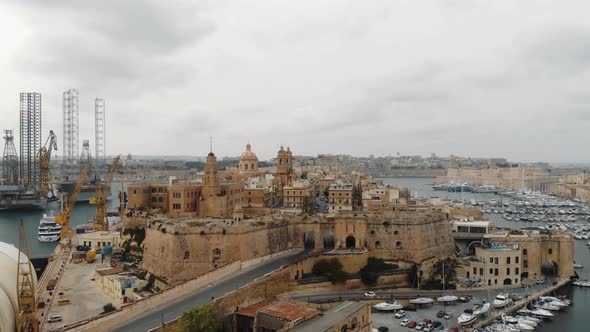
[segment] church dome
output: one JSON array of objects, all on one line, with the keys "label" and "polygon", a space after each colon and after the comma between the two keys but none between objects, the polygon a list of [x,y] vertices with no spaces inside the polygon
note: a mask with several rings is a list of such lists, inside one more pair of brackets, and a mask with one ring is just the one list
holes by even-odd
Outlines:
[{"label": "church dome", "polygon": [[257,156],[251,149],[251,145],[248,143],[246,146],[246,151],[244,151],[241,155],[241,160],[251,160],[256,161],[258,160]]}]

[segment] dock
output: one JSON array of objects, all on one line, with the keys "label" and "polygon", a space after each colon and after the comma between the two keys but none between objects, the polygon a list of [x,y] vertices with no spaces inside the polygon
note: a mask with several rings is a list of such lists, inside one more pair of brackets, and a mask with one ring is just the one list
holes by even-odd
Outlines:
[{"label": "dock", "polygon": [[538,299],[539,297],[547,295],[555,291],[572,282],[571,280],[562,280],[556,284],[549,287],[536,292],[521,300],[514,303],[510,307],[499,310],[490,311],[488,315],[485,320],[478,321],[472,328],[468,329],[468,331],[482,327],[483,327],[492,323],[492,321],[502,316],[503,314],[506,315],[514,311],[519,310],[524,307],[529,303]]}]

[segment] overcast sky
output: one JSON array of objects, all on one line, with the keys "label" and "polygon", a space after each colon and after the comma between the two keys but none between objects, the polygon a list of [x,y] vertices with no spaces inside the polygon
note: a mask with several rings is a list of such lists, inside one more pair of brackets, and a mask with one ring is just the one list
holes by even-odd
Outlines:
[{"label": "overcast sky", "polygon": [[590,1],[399,1],[241,0],[187,1],[110,0],[90,1],[5,0],[0,3],[0,129],[18,129],[19,92],[34,91],[43,93],[43,138],[53,128],[62,144],[62,92],[70,87],[80,89],[80,139],[94,140],[94,97],[106,99],[107,125],[107,153],[206,155],[211,134],[216,155],[238,155],[249,140],[261,159],[273,157],[281,144],[290,146],[295,154],[344,153],[355,155],[427,154],[475,156],[503,156],[512,160],[565,162],[589,161],[587,145],[590,140],[590,19]]}]

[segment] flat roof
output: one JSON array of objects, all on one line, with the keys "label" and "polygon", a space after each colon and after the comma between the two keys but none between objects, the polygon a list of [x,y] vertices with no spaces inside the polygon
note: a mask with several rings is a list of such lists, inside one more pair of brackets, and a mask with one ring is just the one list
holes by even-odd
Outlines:
[{"label": "flat roof", "polygon": [[488,227],[490,223],[489,221],[453,221],[454,226],[455,225],[464,226],[471,226]]},{"label": "flat roof", "polygon": [[242,308],[238,310],[237,314],[250,317],[255,317],[258,311],[263,308],[269,305],[270,303],[265,301],[261,301],[252,305]]},{"label": "flat roof", "polygon": [[[346,301],[331,309],[325,312],[318,317],[306,321],[301,324],[295,326],[291,331],[304,332],[318,332],[325,331],[338,322],[344,319],[357,311],[362,309],[366,304],[358,302]],[[358,318],[358,324],[362,323],[360,317]]]},{"label": "flat roof", "polygon": [[274,317],[280,318],[291,322],[300,319],[306,319],[313,316],[319,314],[319,311],[315,309],[305,307],[291,302],[282,301],[275,304],[269,306],[259,311],[268,315]]}]

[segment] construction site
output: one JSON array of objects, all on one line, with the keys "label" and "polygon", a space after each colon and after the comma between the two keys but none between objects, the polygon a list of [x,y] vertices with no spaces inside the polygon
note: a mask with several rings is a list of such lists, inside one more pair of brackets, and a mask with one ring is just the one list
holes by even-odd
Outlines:
[{"label": "construction site", "polygon": [[[105,292],[105,282],[94,284],[96,264],[106,264],[98,275],[107,275],[103,270],[111,269],[109,262],[115,246],[119,244],[119,233],[120,211],[125,207],[124,193],[120,197],[120,208],[109,212],[109,205],[112,200],[111,183],[120,180],[123,189],[123,169],[118,156],[107,159],[106,142],[105,99],[99,98],[94,99],[94,120],[94,146],[94,157],[91,152],[90,140],[84,139],[80,151],[79,93],[76,88],[63,92],[63,145],[58,148],[58,136],[50,129],[44,141],[42,135],[42,95],[36,92],[21,93],[19,114],[20,130],[16,138],[13,130],[7,129],[3,131],[4,147],[2,158],[2,173],[0,179],[0,218],[5,212],[7,217],[13,219],[14,211],[23,217],[9,222],[18,230],[18,238],[10,243],[0,242],[0,267],[4,268],[0,281],[0,331],[39,331],[50,330],[78,321],[86,315],[95,316],[103,312],[105,303],[118,303]],[[85,204],[95,210],[90,220],[78,220],[72,225],[72,214],[77,204]],[[46,257],[31,256],[30,244],[58,242],[45,249]],[[38,232],[31,232],[31,224],[39,225]],[[40,259],[46,262],[40,267],[34,263]],[[28,218],[43,213],[41,220]],[[119,179],[115,179],[116,173],[120,174]]]}]

